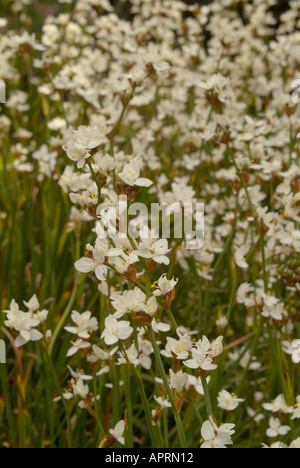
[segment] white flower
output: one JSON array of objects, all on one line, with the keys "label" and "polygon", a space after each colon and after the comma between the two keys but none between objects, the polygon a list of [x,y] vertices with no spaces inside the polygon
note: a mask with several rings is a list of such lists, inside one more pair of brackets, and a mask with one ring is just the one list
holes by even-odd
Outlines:
[{"label": "white flower", "polygon": [[209,352],[212,357],[216,357],[223,353],[223,346],[222,342],[223,340],[223,336],[220,336],[214,340],[210,345],[210,347]]},{"label": "white flower", "polygon": [[2,28],[6,27],[8,22],[6,18],[0,18],[0,28]]},{"label": "white flower", "polygon": [[255,301],[251,298],[249,298],[248,294],[253,292],[254,290],[253,286],[248,283],[243,283],[238,289],[236,297],[236,301],[240,304],[244,304],[247,307],[252,307],[255,305]]},{"label": "white flower", "polygon": [[243,246],[241,247],[236,249],[234,254],[236,265],[242,269],[248,269],[249,267],[249,266],[245,259],[245,255],[248,253],[249,249],[247,246]]},{"label": "white flower", "polygon": [[[235,361],[239,361],[239,365],[243,368],[247,368],[249,366],[249,370],[256,370],[260,368],[261,367],[261,363],[257,361],[257,360],[256,356],[251,356],[250,352],[248,351],[245,352],[245,347],[242,347],[242,348],[233,352],[228,354],[229,358]],[[242,359],[240,356],[243,355]],[[251,360],[250,365],[249,363]]]},{"label": "white flower", "polygon": [[91,376],[86,375],[83,370],[78,370],[78,368],[75,372],[70,366],[67,366],[67,367],[70,372],[72,377],[77,380],[80,379],[84,381],[88,381],[93,380],[93,377]]},{"label": "white flower", "polygon": [[79,339],[74,342],[72,342],[72,347],[68,350],[67,355],[67,357],[71,357],[73,356],[81,350],[85,350],[91,347],[90,343],[82,339]]},{"label": "white flower", "polygon": [[281,303],[275,298],[278,302],[275,304],[273,304],[269,306],[265,304],[263,308],[262,315],[267,318],[271,318],[278,321],[282,320],[285,314],[284,306],[285,305]]},{"label": "white flower", "polygon": [[35,295],[27,302],[24,301],[24,305],[28,308],[28,312],[34,312],[38,310],[40,306],[39,301],[38,303],[37,296]]},{"label": "white flower", "polygon": [[227,317],[223,315],[221,315],[216,322],[216,326],[223,329],[227,327],[229,322],[228,321]]},{"label": "white flower", "polygon": [[283,394],[279,394],[271,403],[266,403],[262,404],[262,407],[266,410],[275,413],[281,412],[287,414],[292,412],[292,408],[288,406],[286,402]]},{"label": "white flower", "polygon": [[181,392],[187,383],[188,381],[188,375],[180,371],[176,373],[173,372],[171,368],[170,370],[170,383],[172,388],[179,392]]},{"label": "white flower", "polygon": [[[138,246],[138,248],[135,252],[138,256],[143,258],[150,259],[159,264],[169,265],[170,261],[166,254],[170,252],[171,249],[168,248],[168,243],[167,239],[156,240],[149,237],[144,237],[143,238],[141,234],[141,241]],[[145,233],[145,229],[143,232]]]},{"label": "white flower", "polygon": [[156,296],[166,295],[167,294],[172,291],[177,284],[178,283],[178,279],[176,280],[173,279],[169,280],[167,279],[167,275],[165,274],[163,274],[159,279],[157,283],[156,284],[158,288],[152,293]]},{"label": "white flower", "polygon": [[199,86],[207,90],[208,91],[212,91],[216,92],[221,102],[225,102],[228,96],[229,80],[229,79],[220,74],[215,74],[210,77],[206,83],[200,82]]},{"label": "white flower", "polygon": [[139,164],[135,161],[137,160],[132,160],[130,163],[126,164],[123,170],[123,171],[118,174],[119,178],[127,185],[132,186],[145,187],[149,187],[154,183],[150,180],[145,178],[140,178],[140,169]]},{"label": "white flower", "polygon": [[208,371],[217,369],[217,365],[213,364],[212,359],[211,357],[207,357],[206,352],[200,349],[193,349],[192,352],[192,359],[190,359],[184,362],[185,365],[190,368],[194,369],[198,369],[200,368]]},{"label": "white flower", "polygon": [[172,406],[170,402],[168,400],[161,397],[154,396],[154,400],[159,404],[162,409],[167,408],[171,408]]},{"label": "white flower", "polygon": [[124,445],[125,441],[124,437],[123,436],[125,429],[125,422],[124,420],[120,420],[116,425],[114,429],[110,429],[109,432],[120,444]]},{"label": "white flower", "polygon": [[120,351],[118,361],[118,365],[125,364],[129,361],[134,367],[138,366],[140,363],[139,355],[137,350],[134,344],[132,344],[126,351],[125,349],[126,358]]},{"label": "white flower", "polygon": [[[105,257],[116,257],[123,254],[123,253],[122,249],[116,248],[112,248],[110,243],[107,237],[98,236],[96,242],[95,249],[97,252],[101,252],[103,253]],[[98,222],[96,226],[99,226]]]},{"label": "white flower", "polygon": [[77,166],[80,170],[85,165],[86,159],[90,158],[90,154],[87,150],[83,148],[79,148],[75,146],[71,146],[66,148],[65,148],[68,158],[75,162],[77,162]]},{"label": "white flower", "polygon": [[143,368],[149,370],[151,369],[152,363],[151,357],[150,357],[153,352],[153,348],[151,342],[146,339],[144,339],[144,332],[145,331],[141,330],[138,336],[139,357],[140,363]]},{"label": "white flower", "polygon": [[66,128],[66,121],[65,119],[60,117],[57,117],[48,122],[48,124],[47,124],[49,129],[54,131],[58,131],[62,129]]},{"label": "white flower", "polygon": [[282,442],[279,441],[274,443],[269,446],[264,443],[262,444],[262,448],[267,449],[281,449],[288,448],[287,445]]},{"label": "white flower", "polygon": [[223,352],[223,348],[222,343],[223,338],[224,337],[220,336],[215,340],[211,343],[206,336],[203,336],[202,339],[197,342],[195,347],[191,350],[192,354],[192,359],[189,359],[183,363],[188,367],[194,369],[202,369],[208,371],[216,369],[217,365],[213,363],[213,359],[219,355]]},{"label": "white flower", "polygon": [[227,411],[232,411],[236,409],[240,403],[245,401],[244,399],[238,398],[235,394],[231,394],[227,391],[222,389],[219,393],[217,398],[219,407]]},{"label": "white flower", "polygon": [[214,421],[212,417],[210,417],[209,420],[204,422],[201,428],[201,434],[204,441],[201,446],[201,448],[226,448],[226,445],[232,445],[232,441],[231,436],[235,431],[232,429],[236,426],[233,424],[223,424],[218,428]]},{"label": "white flower", "polygon": [[80,396],[81,399],[85,399],[88,396],[89,392],[89,388],[87,384],[84,384],[83,380],[82,379],[78,379],[78,380],[74,386],[73,389],[74,395],[76,395]]},{"label": "white flower", "polygon": [[[189,385],[193,386],[197,392],[198,393],[203,396],[204,396],[203,384],[201,379],[200,377],[196,378],[195,376],[189,375],[188,374],[189,381]],[[207,384],[209,384],[211,378],[209,375],[206,379]]]},{"label": "white flower", "polygon": [[269,428],[268,428],[266,433],[268,437],[273,438],[280,436],[285,435],[291,430],[290,426],[285,425],[281,426],[281,423],[279,418],[275,418],[271,417],[269,423]]},{"label": "white flower", "polygon": [[110,351],[105,351],[97,345],[93,345],[92,348],[92,353],[87,357],[87,361],[93,364],[99,361],[109,361],[118,350],[118,346],[117,346]]},{"label": "white flower", "polygon": [[163,77],[167,76],[170,69],[170,64],[164,60],[163,59],[157,52],[154,48],[150,48],[152,49],[146,51],[146,52],[142,53],[142,57],[143,61],[147,69],[150,65],[154,69],[157,75]]},{"label": "white flower", "polygon": [[300,363],[300,341],[299,339],[292,341],[292,359],[293,363],[297,364]]},{"label": "white flower", "polygon": [[93,149],[103,144],[103,134],[100,128],[96,126],[92,127],[84,126],[80,126],[78,130],[74,132],[74,146],[79,149]]},{"label": "white flower", "polygon": [[81,314],[76,311],[73,311],[71,317],[75,325],[72,327],[68,326],[64,329],[70,333],[78,335],[79,338],[85,339],[89,339],[93,331],[96,331],[98,328],[98,320],[94,317],[91,318],[91,312],[87,311]]},{"label": "white flower", "polygon": [[38,341],[42,339],[43,337],[42,333],[41,333],[37,330],[33,328],[30,327],[35,325],[34,324],[26,323],[23,322],[24,329],[20,330],[20,335],[16,338],[15,342],[15,346],[18,348],[26,344],[27,342],[32,341]]},{"label": "white flower", "polygon": [[[68,368],[73,378],[68,382],[69,388],[63,392],[63,398],[66,400],[71,400],[75,396],[79,396],[81,400],[77,405],[81,408],[85,408],[89,405],[93,405],[95,400],[94,396],[91,395],[89,391],[89,386],[85,382],[93,379],[93,377],[84,375],[84,372],[74,372],[68,365]],[[62,398],[58,397],[53,400],[58,401]],[[96,397],[98,400],[99,396]]]},{"label": "white flower", "polygon": [[170,66],[167,62],[161,59],[161,60],[153,62],[153,67],[155,70],[158,76],[166,76],[171,67]]},{"label": "white flower", "polygon": [[119,339],[121,340],[125,340],[129,338],[133,331],[133,329],[130,325],[130,322],[126,321],[122,321],[118,322],[116,319],[109,315],[105,320],[105,328],[101,336],[104,340],[107,345],[111,345],[117,343]]},{"label": "white flower", "polygon": [[297,402],[295,405],[295,406],[292,411],[293,413],[291,418],[292,420],[296,419],[300,419],[300,396],[299,394],[296,398]]},{"label": "white flower", "polygon": [[82,222],[85,222],[93,220],[93,219],[86,211],[82,211],[78,210],[75,206],[72,206],[69,218],[68,226],[67,231],[68,233],[74,231],[77,227],[81,225]]},{"label": "white flower", "polygon": [[101,172],[102,175],[106,176],[107,174],[115,169],[115,161],[113,157],[108,154],[104,155],[103,157],[101,153],[96,153],[93,157],[94,163],[97,169]]},{"label": "white flower", "polygon": [[102,252],[94,252],[94,259],[83,257],[75,263],[75,269],[82,273],[87,273],[94,272],[96,276],[99,281],[104,281],[106,278],[107,272],[107,268],[103,263],[105,259],[105,258]]},{"label": "white flower", "polygon": [[13,298],[10,304],[10,309],[2,311],[6,314],[7,320],[4,322],[5,326],[19,333],[15,341],[16,347],[20,347],[31,341],[38,341],[42,339],[44,335],[39,331],[35,329],[46,321],[48,314],[48,310],[37,311],[40,305],[35,294],[29,301],[24,303],[28,309],[27,313],[19,309],[19,306]]},{"label": "white flower", "polygon": [[139,259],[136,254],[135,255],[132,251],[129,255],[122,253],[122,256],[118,257],[111,258],[110,260],[110,264],[115,268],[117,272],[123,274],[127,272],[129,270],[130,266],[139,261]]},{"label": "white flower", "polygon": [[175,355],[177,359],[181,360],[188,359],[189,353],[192,349],[193,344],[190,338],[187,334],[182,335],[178,328],[177,333],[179,337],[179,341],[173,338],[168,336],[167,339],[167,343],[165,349],[160,352],[164,356],[172,358]]},{"label": "white flower", "polygon": [[145,294],[137,287],[133,288],[135,289],[129,291],[125,291],[122,295],[118,294],[113,294],[111,297],[112,304],[116,311],[114,315],[115,318],[120,318],[127,313],[136,313],[141,312],[145,313],[150,316],[152,316],[156,313],[158,305],[157,306],[157,301],[155,296],[150,297],[148,300]]},{"label": "white flower", "polygon": [[94,126],[95,127],[80,126],[78,130],[73,132],[73,137],[69,145],[64,146],[64,150],[65,150],[69,158],[77,163],[78,168],[83,168],[87,159],[89,159],[91,156],[90,150],[94,149],[101,145],[105,142],[103,132],[100,127]]},{"label": "white flower", "polygon": [[298,448],[299,450],[300,446],[300,437],[298,437],[290,444],[289,448],[294,449]]},{"label": "white flower", "polygon": [[154,316],[157,311],[158,306],[157,301],[155,296],[151,296],[147,302],[145,306],[144,312],[151,317]]},{"label": "white flower", "polygon": [[151,323],[152,328],[155,333],[163,332],[167,332],[170,331],[171,327],[170,325],[162,322],[156,321],[156,320],[154,317]]},{"label": "white flower", "polygon": [[75,268],[79,271],[83,273],[87,273],[94,272],[96,276],[99,281],[105,281],[108,269],[106,265],[104,265],[106,258],[112,256],[112,257],[120,255],[123,251],[120,249],[115,249],[111,248],[108,239],[97,237],[95,248],[89,245],[86,247],[90,254],[90,257],[83,257],[75,263]]}]

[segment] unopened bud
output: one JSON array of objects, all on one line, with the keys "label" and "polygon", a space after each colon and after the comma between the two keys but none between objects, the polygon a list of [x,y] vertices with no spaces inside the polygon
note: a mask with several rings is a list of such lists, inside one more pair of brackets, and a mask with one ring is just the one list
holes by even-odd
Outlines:
[{"label": "unopened bud", "polygon": [[171,305],[174,300],[176,295],[175,288],[173,288],[172,291],[171,291],[163,296],[163,300],[162,300],[164,308],[167,310],[171,309]]},{"label": "unopened bud", "polygon": [[110,448],[115,444],[116,440],[114,436],[110,435],[107,435],[101,442],[99,448]]},{"label": "unopened bud", "polygon": [[51,330],[47,330],[45,336],[46,341],[48,344],[51,340],[52,336],[52,332]]}]

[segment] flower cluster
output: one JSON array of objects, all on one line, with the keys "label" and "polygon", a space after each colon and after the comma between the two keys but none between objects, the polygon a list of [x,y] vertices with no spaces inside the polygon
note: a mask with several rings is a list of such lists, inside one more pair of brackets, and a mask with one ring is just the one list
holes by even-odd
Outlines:
[{"label": "flower cluster", "polygon": [[22,311],[14,299],[10,302],[10,309],[2,311],[6,314],[5,326],[13,331],[17,336],[15,340],[15,345],[17,348],[22,346],[31,341],[40,341],[45,336],[36,328],[43,328],[48,316],[48,312],[46,309],[40,310],[40,305],[35,294],[28,302],[23,301],[25,306],[28,310],[26,312]]},{"label": "flower cluster", "polygon": [[[6,6],[11,22],[0,17],[0,78],[9,83],[7,100],[0,117],[0,243],[1,299],[6,317],[4,328],[18,359],[18,394],[7,404],[8,384],[1,373],[0,411],[5,400],[4,419],[8,426],[7,445],[39,440],[42,446],[68,440],[108,449],[114,445],[221,448],[229,446],[300,447],[296,424],[300,416],[298,367],[300,362],[300,227],[300,107],[292,99],[293,81],[299,79],[299,0],[290,0],[288,9],[274,18],[275,0],[214,0],[208,5],[189,5],[179,0],[130,0],[113,7],[108,0],[59,0],[56,11],[51,9],[38,33],[31,34],[33,0],[15,0]],[[36,294],[21,310],[13,297],[24,297],[33,289],[50,310],[41,310]],[[142,208],[158,204],[164,208],[157,227]],[[42,415],[40,396],[47,398],[46,420],[28,423],[27,416]],[[199,244],[192,242],[205,217],[205,231]],[[29,387],[37,389],[36,411],[28,412],[35,405]],[[196,202],[205,203],[204,212],[199,215]],[[33,354],[30,342],[40,341]],[[130,21],[120,13],[129,8]],[[169,222],[169,229],[161,229],[162,221]],[[189,228],[177,231],[184,220]],[[24,431],[20,427],[23,418],[27,421]],[[56,416],[50,415],[52,400]],[[13,426],[20,428],[16,437]]]}]

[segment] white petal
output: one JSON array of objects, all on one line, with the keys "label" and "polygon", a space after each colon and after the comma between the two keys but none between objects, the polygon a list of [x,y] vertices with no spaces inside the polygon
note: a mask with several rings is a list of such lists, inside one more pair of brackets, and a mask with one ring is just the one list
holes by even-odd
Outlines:
[{"label": "white petal", "polygon": [[84,257],[83,257],[75,263],[75,267],[77,271],[84,273],[88,273],[94,270],[94,263],[91,259]]},{"label": "white petal", "polygon": [[15,342],[15,346],[18,348],[22,346],[28,342],[28,340],[26,340],[20,335],[16,338]]},{"label": "white petal", "polygon": [[201,429],[201,434],[203,439],[207,441],[208,440],[214,439],[215,435],[214,429],[209,421],[205,421],[202,426]]},{"label": "white petal", "polygon": [[30,335],[31,342],[32,341],[37,341],[42,339],[43,337],[42,333],[41,333],[37,330],[33,329],[35,330],[31,330]]}]

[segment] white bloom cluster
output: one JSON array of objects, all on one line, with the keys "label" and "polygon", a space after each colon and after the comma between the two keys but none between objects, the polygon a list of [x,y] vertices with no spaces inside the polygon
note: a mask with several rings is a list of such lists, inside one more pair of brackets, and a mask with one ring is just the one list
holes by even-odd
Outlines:
[{"label": "white bloom cluster", "polygon": [[15,340],[15,346],[20,347],[31,341],[37,341],[42,340],[44,335],[36,328],[43,326],[47,319],[48,313],[47,309],[40,310],[40,305],[35,294],[28,302],[24,302],[24,304],[28,310],[25,312],[20,309],[19,306],[14,299],[10,302],[10,309],[2,311],[6,314],[5,326],[16,332],[17,336]]},{"label": "white bloom cluster", "polygon": [[[300,447],[294,424],[300,417],[299,379],[294,374],[300,362],[299,324],[300,320],[300,191],[299,138],[300,107],[294,100],[292,81],[299,79],[299,0],[290,0],[288,10],[274,18],[275,0],[214,0],[207,5],[188,5],[179,0],[128,0],[114,8],[108,0],[58,0],[59,13],[46,16],[39,39],[29,31],[33,22],[28,16],[33,0],[15,0],[7,7],[16,21],[0,18],[0,78],[10,83],[9,95],[0,118],[0,205],[1,267],[14,263],[14,242],[23,236],[17,222],[32,223],[32,235],[24,235],[24,249],[17,249],[26,283],[37,284],[35,291],[51,291],[50,331],[46,329],[48,310],[41,310],[35,294],[22,311],[14,299],[6,311],[5,333],[14,335],[16,348],[41,339],[50,359],[59,356],[57,381],[64,380],[59,397],[67,407],[68,430],[77,434],[86,419],[72,413],[76,404],[95,420],[97,445],[106,448],[118,444],[172,443],[201,442],[202,448],[223,448],[231,444],[237,426],[243,434],[255,434],[249,444],[274,442],[271,447]],[[158,203],[165,208],[162,219],[169,221],[170,232],[159,231],[140,207]],[[205,201],[205,231],[200,248],[191,248],[191,231],[197,230],[204,218],[191,207]],[[176,221],[185,219],[192,226],[181,237],[176,234]],[[125,196],[127,201],[126,214],[130,221],[125,230],[119,201]],[[121,17],[120,11],[129,7],[130,21]],[[1,298],[6,304],[7,288],[1,286]],[[48,441],[55,433],[51,419]],[[92,431],[87,423],[87,438],[90,442]],[[228,417],[224,425],[214,418]],[[17,34],[10,24],[21,25]],[[72,377],[67,382],[66,365]]]}]

